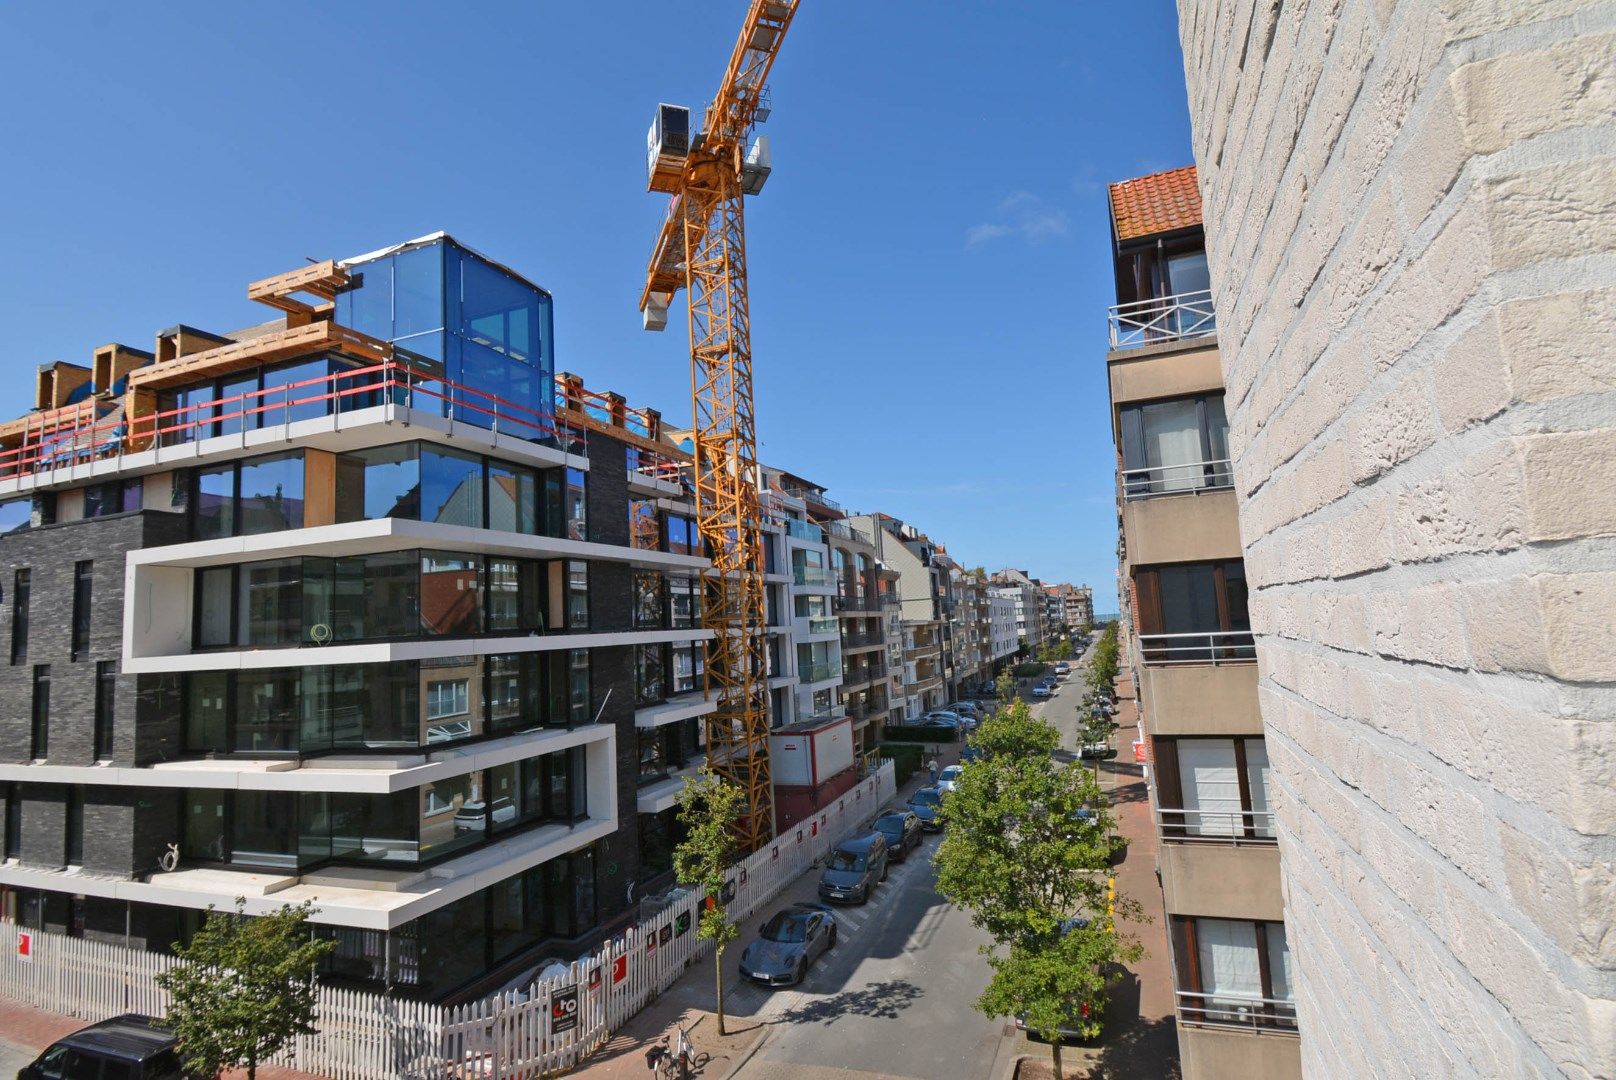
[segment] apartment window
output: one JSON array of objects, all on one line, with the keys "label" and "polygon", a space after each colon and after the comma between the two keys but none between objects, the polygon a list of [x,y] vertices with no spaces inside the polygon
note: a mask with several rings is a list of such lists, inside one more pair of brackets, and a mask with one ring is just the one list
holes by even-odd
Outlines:
[{"label": "apartment window", "polygon": [[1223,393],[1122,407],[1119,411],[1122,444],[1125,494],[1128,498],[1228,487],[1232,484]]},{"label": "apartment window", "polygon": [[666,699],[666,672],[663,643],[636,646],[636,703],[642,705],[656,704]]},{"label": "apartment window", "polygon": [[110,760],[113,755],[114,714],[117,675],[115,662],[105,661],[97,663],[94,732],[94,755],[96,760]]},{"label": "apartment window", "polygon": [[191,522],[192,539],[210,539],[302,528],[304,519],[304,463],[302,450],[197,470],[192,479]]},{"label": "apartment window", "polygon": [[1254,659],[1243,561],[1147,567],[1135,570],[1136,613],[1143,657],[1147,664],[1246,661]]},{"label": "apartment window", "polygon": [[70,660],[75,662],[84,658],[89,650],[93,581],[93,562],[81,561],[75,564],[73,610],[72,615]]},{"label": "apartment window", "polygon": [[50,665],[36,665],[33,670],[31,744],[31,757],[35,760],[43,760],[48,756],[50,692]]},{"label": "apartment window", "polygon": [[84,788],[80,785],[68,785],[66,792],[65,835],[65,864],[71,866],[81,866],[83,862],[84,816]]},{"label": "apartment window", "polygon": [[6,821],[5,826],[3,857],[7,860],[20,857],[22,820],[22,804],[20,796],[20,787],[16,782],[6,785],[5,802]]},{"label": "apartment window", "polygon": [[28,654],[28,642],[30,611],[31,570],[25,568],[16,570],[14,576],[12,638],[12,665],[20,665],[26,663]]},{"label": "apartment window", "polygon": [[464,715],[469,712],[469,700],[468,681],[463,679],[432,682],[428,684],[427,703],[427,720],[436,721],[451,717]]},{"label": "apartment window", "polygon": [[705,645],[701,642],[692,642],[687,644],[675,645],[672,649],[672,692],[676,695],[691,692],[702,688],[705,654]]},{"label": "apartment window", "polygon": [[1173,916],[1174,954],[1177,966],[1179,1016],[1182,1022],[1197,1024],[1296,1028],[1290,960],[1284,923]]},{"label": "apartment window", "polygon": [[581,470],[569,468],[565,472],[565,488],[563,499],[566,534],[567,538],[583,541],[587,539],[586,474]]},{"label": "apartment window", "polygon": [[660,629],[664,623],[664,584],[662,574],[653,572],[636,572],[634,576],[634,625],[636,629]]},{"label": "apartment window", "polygon": [[698,529],[693,518],[676,514],[667,514],[666,519],[666,550],[671,553],[690,555],[699,555],[702,547]]},{"label": "apartment window", "polygon": [[567,628],[577,630],[588,630],[590,621],[588,572],[588,562],[574,560],[566,563],[566,600]]},{"label": "apartment window", "polygon": [[89,486],[83,489],[83,517],[87,519],[136,511],[141,508],[143,486],[140,477],[127,480],[115,481]]},{"label": "apartment window", "polygon": [[697,625],[700,617],[699,579],[693,578],[670,578],[665,582],[669,597],[670,628],[678,629],[689,628]]},{"label": "apartment window", "polygon": [[656,551],[662,548],[662,533],[654,500],[631,500],[629,504],[629,530],[630,546],[636,549]]},{"label": "apartment window", "polygon": [[1164,836],[1238,840],[1271,840],[1275,837],[1269,795],[1270,768],[1263,738],[1184,738],[1156,737],[1157,780]]}]

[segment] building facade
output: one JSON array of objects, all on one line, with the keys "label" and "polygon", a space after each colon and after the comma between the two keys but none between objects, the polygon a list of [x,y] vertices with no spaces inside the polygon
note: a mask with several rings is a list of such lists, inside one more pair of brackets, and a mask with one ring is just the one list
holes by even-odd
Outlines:
[{"label": "building facade", "polygon": [[1183,0],[1179,16],[1228,404],[1229,428],[1271,756],[1305,1072],[1309,1075],[1616,1075],[1616,938],[1612,934],[1616,650],[1611,649],[1616,418],[1613,408],[1612,138],[1616,133],[1616,82],[1610,78],[1611,5],[1597,2],[1283,5]]},{"label": "building facade", "polygon": [[1045,639],[1045,594],[1042,586],[1022,570],[1007,568],[994,573],[991,578],[992,583],[1009,591],[1004,594],[1014,598],[1016,631],[1020,645],[1026,648],[1029,655],[1034,655]]},{"label": "building facade", "polygon": [[1119,468],[1117,487],[1123,592],[1122,654],[1138,688],[1139,728],[1148,745],[1150,792],[1160,840],[1158,864],[1173,963],[1179,1046],[1186,1080],[1232,1077],[1281,1078],[1301,1075],[1296,1020],[1264,727],[1257,699],[1257,670],[1248,613],[1239,522],[1229,460],[1216,322],[1207,296],[1204,243],[1193,166],[1111,185],[1110,193],[1118,303],[1110,312],[1111,340],[1107,363]]},{"label": "building facade", "polygon": [[[165,949],[186,938],[209,905],[257,912],[314,899],[318,929],[338,941],[329,977],[441,1001],[515,977],[543,955],[582,949],[633,917],[634,886],[658,874],[658,840],[641,836],[642,730],[695,720],[708,707],[688,702],[677,720],[655,714],[645,684],[660,663],[667,700],[679,696],[706,634],[695,625],[688,581],[707,564],[690,530],[682,493],[605,421],[590,432],[557,420],[549,294],[441,234],[340,263],[326,262],[255,284],[248,294],[285,312],[276,322],[227,336],[177,326],[159,333],[154,352],[108,345],[88,369],[59,364],[41,372],[37,410],[0,428],[0,579],[9,587],[3,763],[7,815],[0,901],[23,924]],[[656,544],[636,535],[635,502],[658,499]]]},{"label": "building facade", "polygon": [[850,527],[873,547],[881,564],[896,574],[897,612],[901,628],[902,648],[904,719],[914,719],[947,703],[949,689],[945,676],[943,589],[940,569],[936,564],[937,547],[916,528],[888,515],[876,513],[851,516],[846,520]]}]

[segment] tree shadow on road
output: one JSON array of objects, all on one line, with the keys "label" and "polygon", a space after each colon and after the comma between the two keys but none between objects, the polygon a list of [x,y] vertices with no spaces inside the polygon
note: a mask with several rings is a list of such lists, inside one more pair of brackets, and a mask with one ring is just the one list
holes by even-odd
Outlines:
[{"label": "tree shadow on road", "polygon": [[776,1023],[831,1023],[849,1013],[869,1017],[893,1019],[924,995],[922,988],[904,979],[884,982],[870,982],[861,990],[846,990],[828,997],[813,999],[784,1012],[777,1018]]}]

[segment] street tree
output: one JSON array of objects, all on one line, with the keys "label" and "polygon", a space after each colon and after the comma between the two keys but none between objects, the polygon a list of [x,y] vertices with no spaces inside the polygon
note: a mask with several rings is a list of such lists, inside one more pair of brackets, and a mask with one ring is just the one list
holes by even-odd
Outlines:
[{"label": "street tree", "polygon": [[740,930],[729,919],[725,891],[726,877],[738,853],[736,828],[745,808],[745,793],[738,787],[703,767],[696,776],[687,778],[677,797],[677,816],[687,836],[674,850],[675,876],[680,883],[705,889],[707,898],[698,923],[698,936],[714,943],[716,1017],[718,1034],[726,1035],[724,1010],[723,955],[726,946],[738,936]]},{"label": "street tree", "polygon": [[225,1069],[243,1068],[252,1080],[260,1063],[282,1050],[294,1037],[316,1033],[317,966],[336,946],[334,941],[313,938],[309,918],[314,910],[308,902],[259,916],[246,916],[244,899],[238,899],[235,912],[219,912],[210,907],[203,925],[188,944],[175,949],[182,963],[157,976],[159,984],[171,995],[165,1022],[177,1036],[178,1050],[190,1073],[215,1077]]},{"label": "street tree", "polygon": [[[976,1006],[987,1016],[1027,1013],[1029,1028],[1056,1043],[1061,1025],[1086,1008],[1096,1031],[1109,987],[1120,975],[1118,965],[1136,961],[1144,952],[1135,938],[1117,931],[1115,915],[1143,923],[1147,918],[1136,900],[1113,896],[1110,868],[1114,849],[1112,817],[1094,774],[1054,760],[1061,738],[1053,725],[1034,717],[1026,704],[1018,701],[982,723],[972,741],[985,755],[964,770],[940,809],[947,830],[935,860],[938,889],[995,940],[985,949],[996,976]],[[1056,976],[1057,965],[1081,956],[1082,972]]]},{"label": "street tree", "polygon": [[1120,670],[1117,622],[1110,622],[1096,641],[1089,667],[1089,683],[1097,691],[1107,691],[1111,689]]}]

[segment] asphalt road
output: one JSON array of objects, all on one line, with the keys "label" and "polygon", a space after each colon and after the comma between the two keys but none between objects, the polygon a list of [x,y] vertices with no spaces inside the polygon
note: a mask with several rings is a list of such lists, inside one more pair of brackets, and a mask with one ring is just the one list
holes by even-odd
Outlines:
[{"label": "asphalt road", "polygon": [[[978,950],[989,938],[936,892],[932,862],[940,838],[932,834],[905,864],[895,864],[887,881],[864,908],[836,908],[840,940],[798,989],[771,991],[749,985],[731,997],[738,1010],[770,1021],[768,1036],[755,1056],[734,1075],[739,1080],[822,1080],[866,1077],[983,1080],[993,1075],[996,1058],[1016,1040],[1004,1018],[991,1019],[974,1010],[974,1002],[988,982],[989,970]],[[1075,760],[1078,709],[1083,694],[1079,664],[1073,664],[1073,674],[1052,699],[1033,701],[1033,711],[1053,723],[1062,734],[1061,760]],[[812,898],[813,877],[797,885],[781,902]]]},{"label": "asphalt road", "polygon": [[0,1077],[13,1077],[23,1068],[32,1063],[38,1055],[39,1051],[0,1037]]}]

